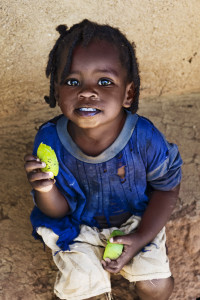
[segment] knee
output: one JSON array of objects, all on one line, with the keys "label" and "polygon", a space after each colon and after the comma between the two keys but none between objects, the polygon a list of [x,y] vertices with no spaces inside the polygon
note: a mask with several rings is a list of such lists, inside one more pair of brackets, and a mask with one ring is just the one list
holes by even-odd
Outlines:
[{"label": "knee", "polygon": [[141,300],[165,300],[169,299],[169,298],[172,293],[174,286],[174,279],[171,277],[163,279],[157,279],[144,281],[136,282],[135,288],[136,290],[137,295],[139,296]]}]

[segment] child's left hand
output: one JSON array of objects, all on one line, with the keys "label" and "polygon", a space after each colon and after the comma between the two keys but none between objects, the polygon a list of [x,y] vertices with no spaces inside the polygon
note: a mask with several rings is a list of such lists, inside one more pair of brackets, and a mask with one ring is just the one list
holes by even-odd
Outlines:
[{"label": "child's left hand", "polygon": [[138,227],[136,232],[127,235],[121,236],[117,236],[110,239],[110,242],[124,244],[124,248],[122,254],[118,259],[114,260],[106,259],[101,261],[102,264],[105,270],[109,271],[111,273],[117,273],[146,245],[156,237],[156,236],[165,225],[171,214],[175,206],[177,198],[179,193],[180,185],[178,185],[169,191],[158,191],[156,190],[152,192],[150,200],[146,210],[143,215],[140,223]]},{"label": "child's left hand", "polygon": [[139,250],[143,247],[139,245],[138,240],[137,233],[133,233],[127,235],[121,236],[117,236],[110,239],[110,242],[123,244],[124,246],[122,254],[120,255],[118,259],[114,260],[107,258],[106,259],[101,261],[103,268],[107,271],[111,273],[117,273],[134,257],[139,251]]}]

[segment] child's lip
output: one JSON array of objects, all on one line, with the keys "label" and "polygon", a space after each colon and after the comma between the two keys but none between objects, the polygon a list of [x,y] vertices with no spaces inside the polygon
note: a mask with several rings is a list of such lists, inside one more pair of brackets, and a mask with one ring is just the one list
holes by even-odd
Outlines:
[{"label": "child's lip", "polygon": [[75,109],[78,110],[83,110],[81,111],[86,110],[84,111],[89,110],[101,110],[98,105],[92,104],[85,104],[81,103],[83,104],[77,106]]},{"label": "child's lip", "polygon": [[80,111],[83,111],[90,112],[88,111],[92,112],[97,111],[100,109],[89,107],[82,107],[77,109]]},{"label": "child's lip", "polygon": [[82,107],[75,109],[75,110],[78,115],[87,117],[88,116],[93,116],[101,112],[102,111],[96,108],[90,107]]}]

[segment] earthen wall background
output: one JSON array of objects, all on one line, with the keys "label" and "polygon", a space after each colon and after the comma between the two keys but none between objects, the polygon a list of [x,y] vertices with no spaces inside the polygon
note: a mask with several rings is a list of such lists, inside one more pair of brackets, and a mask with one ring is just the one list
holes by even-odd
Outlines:
[{"label": "earthen wall background", "polygon": [[1,49],[0,63],[1,89],[1,98],[2,106],[0,114],[12,114],[27,107],[27,99],[33,103],[41,101],[41,96],[49,89],[45,76],[45,70],[48,54],[58,36],[55,27],[60,24],[65,24],[69,26],[86,18],[102,23],[108,23],[121,29],[131,41],[134,41],[137,47],[137,54],[140,66],[142,83],[141,90],[141,97],[152,95],[159,95],[171,92],[182,92],[199,88],[200,68],[200,0],[181,0],[177,1],[171,0],[142,0],[107,0],[103,1],[81,0],[46,1],[42,0],[13,0],[1,1],[0,37]]}]

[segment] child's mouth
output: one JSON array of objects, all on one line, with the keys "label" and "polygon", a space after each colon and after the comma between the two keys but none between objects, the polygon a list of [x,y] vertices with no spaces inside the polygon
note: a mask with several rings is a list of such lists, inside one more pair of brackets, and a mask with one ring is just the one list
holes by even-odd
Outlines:
[{"label": "child's mouth", "polygon": [[93,116],[101,112],[99,111],[101,110],[94,108],[87,107],[84,107],[76,109],[76,113],[77,113],[81,116]]}]

